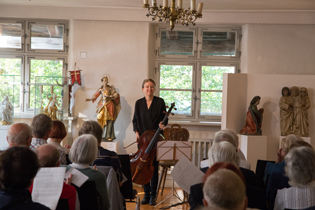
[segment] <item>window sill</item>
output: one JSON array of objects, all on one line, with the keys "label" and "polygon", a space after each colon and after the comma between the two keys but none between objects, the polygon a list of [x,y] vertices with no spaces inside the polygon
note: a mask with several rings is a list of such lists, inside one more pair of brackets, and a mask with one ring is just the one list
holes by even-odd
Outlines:
[{"label": "window sill", "polygon": [[168,122],[168,126],[175,124],[183,125],[200,126],[217,127],[221,127],[221,122],[217,122],[201,121],[181,121],[171,120]]}]

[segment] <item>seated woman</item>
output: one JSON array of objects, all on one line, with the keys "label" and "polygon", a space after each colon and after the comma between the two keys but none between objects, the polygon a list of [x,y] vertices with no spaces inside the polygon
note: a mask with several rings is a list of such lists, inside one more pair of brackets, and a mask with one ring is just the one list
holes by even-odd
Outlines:
[{"label": "seated woman", "polygon": [[93,163],[97,156],[98,150],[97,144],[98,146],[97,139],[93,135],[89,134],[85,134],[78,137],[74,142],[70,150],[69,157],[71,162],[73,163],[66,167],[68,171],[71,167],[75,168],[84,174],[89,177],[88,181],[94,181],[98,192],[100,196],[100,210],[108,210],[110,205],[108,195],[106,181],[106,177],[100,172],[96,170],[90,168],[89,165]]},{"label": "seated woman", "polygon": [[67,157],[66,157],[69,153],[69,149],[68,149],[65,147],[61,146],[61,143],[66,136],[67,136],[67,132],[65,126],[62,122],[58,120],[54,120],[53,122],[53,126],[49,135],[48,144],[51,144],[55,146],[59,151],[61,156],[60,157],[60,161],[61,165],[67,165]]},{"label": "seated woman", "polygon": [[302,209],[310,207],[315,206],[315,150],[309,147],[303,146],[293,149],[286,155],[285,159],[286,163],[285,172],[289,179],[289,184],[293,187],[278,190],[275,202],[274,210],[293,209]]},{"label": "seated woman", "polygon": [[294,143],[298,141],[305,141],[299,137],[293,134],[291,134],[286,137],[282,139],[281,140],[280,145],[280,149],[278,150],[276,163],[267,163],[265,170],[264,180],[266,184],[267,182],[267,176],[271,174],[271,173],[278,172],[284,173],[285,162],[284,159],[286,154],[288,154],[290,146]]}]

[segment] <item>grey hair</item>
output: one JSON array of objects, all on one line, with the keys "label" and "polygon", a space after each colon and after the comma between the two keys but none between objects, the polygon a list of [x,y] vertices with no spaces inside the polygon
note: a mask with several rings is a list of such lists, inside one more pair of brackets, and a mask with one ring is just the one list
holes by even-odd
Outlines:
[{"label": "grey hair", "polygon": [[295,134],[291,134],[287,136],[286,137],[281,139],[280,144],[281,149],[282,147],[282,151],[286,154],[288,154],[289,150],[289,149],[291,145],[292,144],[298,141],[304,141],[303,139],[298,136],[294,135]]},{"label": "grey hair", "polygon": [[24,127],[20,132],[16,133],[12,132],[14,131],[13,129],[9,129],[7,136],[7,139],[9,143],[12,143],[20,145],[25,145],[28,138],[31,137],[32,137],[32,130],[30,126],[25,123],[18,123],[20,124]]},{"label": "grey hair", "polygon": [[290,179],[289,184],[292,186],[302,186],[307,184],[314,180],[315,180],[315,150],[312,148],[305,146],[301,146],[303,147],[298,147],[293,149],[285,156],[285,160],[286,164],[285,168],[286,176]]},{"label": "grey hair", "polygon": [[227,129],[225,130],[221,130],[215,133],[214,140],[214,142],[228,141],[229,142],[237,149],[238,149],[239,143],[237,135],[231,130]]},{"label": "grey hair", "polygon": [[48,116],[44,114],[39,114],[35,116],[34,116],[32,120],[31,125],[32,132],[34,137],[42,138],[52,129],[53,123],[52,119]]},{"label": "grey hair", "polygon": [[91,164],[93,163],[97,156],[98,150],[98,145],[97,140],[93,135],[89,134],[85,134],[76,138],[76,139],[73,143],[69,153],[69,158],[71,162],[79,164]]},{"label": "grey hair", "polygon": [[91,134],[95,136],[98,141],[98,143],[101,143],[102,139],[102,128],[100,124],[98,122],[94,121],[90,120],[92,121],[85,121],[82,125],[82,126],[79,131],[79,136],[83,135],[84,134]]},{"label": "grey hair", "polygon": [[210,163],[209,167],[218,162],[225,162],[230,163],[237,167],[239,167],[240,163],[240,159],[236,151],[234,146],[230,143],[226,141],[221,141],[223,142],[218,142],[213,144],[210,148],[208,152],[209,162]]},{"label": "grey hair", "polygon": [[232,210],[243,209],[244,205],[245,205],[246,193],[245,185],[239,176],[234,172],[230,170],[226,169],[219,169],[209,176],[206,181],[203,188],[204,199],[205,199],[210,207],[215,208],[215,207],[224,209],[228,210]]}]

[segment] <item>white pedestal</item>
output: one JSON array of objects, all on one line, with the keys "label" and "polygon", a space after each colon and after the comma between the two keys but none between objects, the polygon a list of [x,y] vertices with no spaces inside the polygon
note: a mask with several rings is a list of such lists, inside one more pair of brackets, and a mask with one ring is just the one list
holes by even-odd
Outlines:
[{"label": "white pedestal", "polygon": [[0,150],[4,150],[9,146],[6,138],[8,131],[11,126],[12,125],[0,125]]},{"label": "white pedestal", "polygon": [[[301,138],[306,142],[310,144],[311,144],[311,137],[299,137]],[[280,136],[279,141],[279,150],[281,147],[281,139],[288,137],[286,136]]]},{"label": "white pedestal", "polygon": [[241,147],[240,147],[246,158],[247,162],[249,162],[251,164],[251,168],[254,172],[256,170],[256,166],[257,162],[258,159],[265,160],[267,159],[267,136],[257,136],[251,135],[253,136],[247,135],[241,135],[241,139],[240,137],[241,143]]},{"label": "white pedestal", "polygon": [[117,153],[118,148],[119,144],[117,139],[116,139],[111,142],[101,142],[101,146],[106,149],[112,151],[116,152]]}]

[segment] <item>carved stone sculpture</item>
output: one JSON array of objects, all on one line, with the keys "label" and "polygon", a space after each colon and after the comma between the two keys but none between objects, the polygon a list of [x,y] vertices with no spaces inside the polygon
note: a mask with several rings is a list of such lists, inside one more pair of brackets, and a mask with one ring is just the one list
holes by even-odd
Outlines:
[{"label": "carved stone sculpture", "polygon": [[0,107],[0,111],[2,115],[2,123],[0,124],[5,125],[9,125],[13,123],[13,107],[10,101],[9,102],[9,98],[8,96],[4,96],[4,100],[1,102]]},{"label": "carved stone sculpture", "polygon": [[257,107],[257,106],[260,102],[260,96],[255,96],[251,101],[246,116],[246,120],[245,125],[241,131],[240,132],[241,134],[252,135],[262,135],[262,129],[261,131],[262,121],[264,109],[262,108],[258,110]]},{"label": "carved stone sculpture", "polygon": [[280,110],[280,121],[281,135],[284,136],[288,135],[292,133],[293,119],[294,110],[293,106],[294,102],[293,98],[290,93],[290,91],[288,87],[283,87],[282,90],[282,97],[281,97],[279,102]]}]

